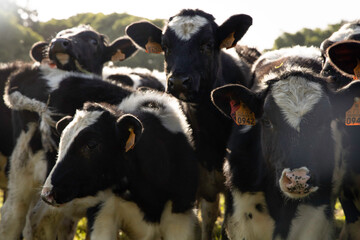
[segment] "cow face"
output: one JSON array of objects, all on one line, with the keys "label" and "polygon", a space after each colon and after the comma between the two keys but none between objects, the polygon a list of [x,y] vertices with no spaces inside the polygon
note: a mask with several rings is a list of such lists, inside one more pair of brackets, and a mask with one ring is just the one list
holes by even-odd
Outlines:
[{"label": "cow face", "polygon": [[104,63],[111,60],[119,60],[121,61],[131,56],[137,50],[130,40],[124,37],[116,39],[113,43],[109,44],[108,43],[105,36],[93,30],[91,27],[82,25],[82,26],[64,30],[58,33],[55,38],[52,39],[50,43],[43,42],[39,42],[33,45],[30,54],[35,61],[41,62],[47,59],[47,58],[54,62],[58,68],[69,71],[89,72],[99,74],[101,74]]},{"label": "cow face", "polygon": [[346,40],[353,40],[360,41],[360,21],[358,20],[343,25],[339,30],[335,32],[327,39],[323,41],[320,48],[322,53],[323,59],[323,64],[322,75],[330,77],[334,79],[337,88],[343,87],[349,83],[353,78],[347,74],[343,74],[340,68],[336,68],[331,62],[330,57],[328,53],[330,47],[338,42]]},{"label": "cow face", "polygon": [[65,126],[64,122],[69,122],[62,133],[59,148],[58,158],[56,164],[52,170],[45,183],[41,194],[44,201],[52,205],[57,205],[65,203],[77,198],[96,195],[100,191],[110,187],[116,183],[119,183],[118,179],[122,179],[124,176],[121,159],[126,151],[130,151],[141,136],[142,126],[139,120],[134,116],[127,114],[118,114],[107,109],[102,106],[90,105],[84,110],[78,111],[73,118],[65,118],[58,123],[58,129]]},{"label": "cow face", "polygon": [[177,15],[170,18],[168,23],[163,31],[150,23],[144,21],[131,24],[126,28],[126,32],[129,37],[133,39],[136,44],[150,53],[164,53],[165,59],[165,70],[167,78],[167,92],[184,101],[193,102],[197,102],[202,98],[208,96],[210,90],[214,88],[218,74],[220,60],[219,56],[221,48],[233,48],[246,32],[252,23],[251,17],[246,15],[236,15],[231,17],[220,26],[215,23],[213,16],[202,11],[198,10],[183,10]]},{"label": "cow face", "polygon": [[270,172],[275,172],[276,183],[286,197],[293,198],[302,198],[312,194],[324,194],[328,196],[331,192],[335,159],[334,152],[334,144],[332,126],[332,120],[341,115],[345,115],[345,111],[349,110],[356,95],[360,95],[360,82],[354,82],[345,89],[334,93],[327,89],[327,83],[321,78],[298,72],[300,73],[286,74],[269,82],[268,88],[261,93],[252,91],[240,85],[227,85],[214,90],[212,94],[213,103],[227,116],[233,116],[234,106],[244,103],[253,113],[256,119],[256,124],[261,125],[261,135],[257,137],[262,147],[262,155],[270,167]]}]

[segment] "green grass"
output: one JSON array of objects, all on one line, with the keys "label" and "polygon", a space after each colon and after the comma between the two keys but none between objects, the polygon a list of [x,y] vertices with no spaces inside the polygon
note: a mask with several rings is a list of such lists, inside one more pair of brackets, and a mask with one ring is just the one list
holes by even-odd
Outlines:
[{"label": "green grass", "polygon": [[[342,226],[343,226],[345,220],[345,216],[338,200],[335,207],[335,222],[337,237],[339,234]],[[216,222],[215,229],[214,227],[214,232],[215,240],[221,240],[221,226],[223,221],[224,207],[224,199],[222,196],[220,199],[220,207],[221,213]],[[76,234],[74,238],[74,240],[85,240],[86,238],[87,226],[86,228],[87,223],[86,218],[84,218],[79,221]],[[123,233],[119,232],[118,240],[128,240],[127,236]],[[0,208],[2,207],[3,197],[3,193],[0,189]],[[0,221],[1,219],[1,214],[0,216]]]}]

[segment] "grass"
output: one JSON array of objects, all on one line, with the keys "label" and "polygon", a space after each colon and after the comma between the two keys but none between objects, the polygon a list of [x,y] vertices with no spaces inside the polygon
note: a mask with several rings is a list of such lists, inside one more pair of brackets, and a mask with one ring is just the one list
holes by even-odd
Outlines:
[{"label": "grass", "polygon": [[[338,236],[343,225],[345,220],[345,216],[338,200],[335,207],[335,217],[336,235]],[[218,218],[215,225],[214,232],[215,240],[221,240],[221,226],[223,221],[224,207],[224,199],[225,198],[221,197],[220,202],[221,214]],[[87,224],[86,218],[84,218],[79,221],[76,234],[74,238],[74,240],[86,240]],[[118,240],[128,240],[127,236],[124,233],[120,232],[118,238]],[[3,197],[3,193],[0,189],[0,208],[2,207]],[[0,221],[1,219],[1,214],[0,216]]]}]

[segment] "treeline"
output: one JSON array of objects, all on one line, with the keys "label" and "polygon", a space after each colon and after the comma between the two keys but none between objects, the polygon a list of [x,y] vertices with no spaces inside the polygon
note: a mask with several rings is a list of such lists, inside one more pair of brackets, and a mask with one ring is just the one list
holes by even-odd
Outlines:
[{"label": "treeline", "polygon": [[[0,62],[6,62],[18,60],[30,61],[29,55],[29,51],[33,43],[40,41],[47,41],[56,35],[58,31],[76,26],[80,24],[90,24],[95,30],[108,36],[109,42],[111,42],[117,38],[125,34],[125,28],[128,24],[145,18],[134,16],[124,13],[115,13],[107,15],[101,13],[95,14],[91,13],[79,14],[63,20],[57,20],[53,19],[46,22],[41,22],[37,20],[37,12],[22,8],[9,0],[4,0],[0,2]],[[273,49],[277,49],[296,45],[315,46],[319,47],[322,41],[327,38],[345,22],[341,22],[337,24],[330,25],[325,29],[311,29],[305,28],[293,34],[285,32],[274,41]],[[151,69],[163,70],[163,56],[152,54],[151,56],[139,50],[136,56],[118,64],[120,65],[132,67],[145,67]],[[163,19],[150,20],[158,26],[161,27],[165,24]]]}]

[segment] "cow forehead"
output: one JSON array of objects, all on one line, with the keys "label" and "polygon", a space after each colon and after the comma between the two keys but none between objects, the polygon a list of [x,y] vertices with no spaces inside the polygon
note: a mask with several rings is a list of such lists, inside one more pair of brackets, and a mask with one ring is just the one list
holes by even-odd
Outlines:
[{"label": "cow forehead", "polygon": [[299,132],[300,132],[300,123],[305,114],[312,110],[314,106],[318,103],[323,94],[322,86],[319,83],[313,82],[301,77],[295,77],[293,76],[283,80],[277,82],[273,84],[271,92],[275,102],[281,110],[285,119],[288,124]]},{"label": "cow forehead", "polygon": [[187,41],[194,35],[198,32],[199,32],[202,27],[209,23],[209,21],[205,18],[201,16],[197,15],[193,16],[177,16],[172,19],[168,24],[168,28],[171,29],[180,40]]},{"label": "cow forehead", "polygon": [[68,29],[63,30],[59,32],[58,33],[56,36],[57,38],[61,37],[63,38],[67,37],[74,36],[82,32],[90,32],[94,34],[98,34],[89,27],[87,26],[78,26],[80,27],[76,27]]},{"label": "cow forehead", "polygon": [[102,115],[103,111],[89,111],[77,110],[76,114],[75,114],[74,118],[63,131],[62,135],[61,136],[61,140],[59,146],[59,150],[58,159],[61,160],[68,150],[73,142],[76,136],[84,129],[92,125],[96,122],[97,122],[101,115]]}]

